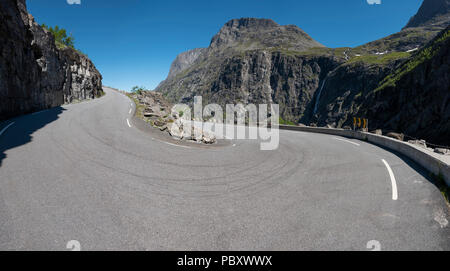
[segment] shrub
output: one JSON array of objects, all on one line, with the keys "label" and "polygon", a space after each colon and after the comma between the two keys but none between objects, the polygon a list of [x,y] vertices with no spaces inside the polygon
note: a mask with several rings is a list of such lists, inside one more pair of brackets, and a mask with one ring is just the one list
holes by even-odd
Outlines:
[{"label": "shrub", "polygon": [[59,49],[63,48],[68,47],[75,49],[74,46],[74,42],[75,40],[71,33],[68,37],[66,30],[58,26],[52,27],[48,27],[47,25],[43,24],[42,23],[42,27],[52,33],[55,38],[55,41],[56,45]]},{"label": "shrub", "polygon": [[131,90],[132,93],[137,93],[135,94],[141,95],[143,91],[147,90],[144,88],[146,87],[140,86],[142,87],[136,86],[134,86]]}]

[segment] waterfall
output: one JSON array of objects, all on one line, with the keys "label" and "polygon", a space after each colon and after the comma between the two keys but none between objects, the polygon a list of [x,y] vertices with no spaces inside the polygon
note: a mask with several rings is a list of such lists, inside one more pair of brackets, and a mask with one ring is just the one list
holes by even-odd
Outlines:
[{"label": "waterfall", "polygon": [[314,108],[313,115],[315,115],[317,111],[321,95],[323,89],[327,79],[325,78],[323,83],[321,87],[317,96],[317,97]]}]

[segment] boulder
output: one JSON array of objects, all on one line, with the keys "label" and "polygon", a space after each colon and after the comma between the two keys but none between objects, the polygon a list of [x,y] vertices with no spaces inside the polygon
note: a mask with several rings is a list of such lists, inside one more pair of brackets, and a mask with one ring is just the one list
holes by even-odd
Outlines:
[{"label": "boulder", "polygon": [[144,117],[151,118],[155,118],[155,117],[157,118],[162,117],[160,115],[154,112],[149,112],[147,111],[143,113]]},{"label": "boulder", "polygon": [[194,128],[192,124],[188,122],[183,122],[183,139],[188,140],[192,140],[193,136]]},{"label": "boulder", "polygon": [[371,131],[372,134],[381,135],[383,134],[381,129],[379,129]]},{"label": "boulder", "polygon": [[392,138],[402,141],[404,140],[404,134],[397,133],[391,132],[389,133],[385,136]]},{"label": "boulder", "polygon": [[182,119],[179,119],[173,123],[172,124],[170,127],[169,132],[170,135],[175,138],[180,140],[183,139],[183,124],[181,120]]},{"label": "boulder", "polygon": [[216,136],[212,133],[204,131],[203,130],[203,135],[202,142],[206,144],[212,144],[216,142]]},{"label": "boulder", "polygon": [[153,125],[157,127],[162,127],[166,125],[166,123],[160,120],[157,120],[153,122]]},{"label": "boulder", "polygon": [[427,148],[426,141],[424,140],[412,140],[408,141],[408,143],[419,146],[425,148]]},{"label": "boulder", "polygon": [[435,153],[443,155],[450,155],[450,151],[449,149],[441,148],[435,148],[434,151]]},{"label": "boulder", "polygon": [[197,142],[202,142],[203,138],[203,133],[205,132],[201,129],[197,127],[193,127],[192,134],[192,140],[196,141]]}]

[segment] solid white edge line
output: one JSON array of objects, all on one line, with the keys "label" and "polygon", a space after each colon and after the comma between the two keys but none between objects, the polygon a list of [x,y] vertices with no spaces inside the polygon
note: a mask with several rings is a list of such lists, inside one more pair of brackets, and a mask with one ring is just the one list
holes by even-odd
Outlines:
[{"label": "solid white edge line", "polygon": [[383,158],[382,161],[385,165],[387,169],[390,176],[391,181],[392,185],[392,198],[394,201],[398,200],[398,192],[396,180],[393,172],[391,168],[387,162]]},{"label": "solid white edge line", "polygon": [[0,131],[0,136],[10,127],[14,124],[16,123],[14,122],[11,123],[4,128]]},{"label": "solid white edge line", "polygon": [[192,149],[190,147],[186,146],[179,145],[167,142],[161,141],[158,140],[158,141],[171,146],[179,147],[188,149]]},{"label": "solid white edge line", "polygon": [[129,121],[129,119],[127,119],[127,123],[130,128],[132,127]]},{"label": "solid white edge line", "polygon": [[49,111],[49,109],[48,109],[46,110],[45,110],[33,113],[30,115],[36,115]]},{"label": "solid white edge line", "polygon": [[335,137],[334,138],[334,139],[345,142],[358,146],[360,146],[360,144],[347,140]]}]

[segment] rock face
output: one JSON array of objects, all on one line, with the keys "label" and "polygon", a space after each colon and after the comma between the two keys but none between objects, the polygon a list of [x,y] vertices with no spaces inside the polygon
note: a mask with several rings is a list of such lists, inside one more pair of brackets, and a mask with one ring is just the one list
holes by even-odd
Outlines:
[{"label": "rock face", "polygon": [[226,23],[219,32],[211,39],[210,49],[222,49],[229,48],[251,50],[273,48],[283,48],[289,50],[301,51],[313,47],[321,47],[322,45],[313,39],[301,29],[294,25],[281,26],[272,20],[268,19],[243,18],[239,19],[233,19]]},{"label": "rock face", "polygon": [[[213,38],[209,47],[200,51],[187,61],[184,66],[160,84],[157,90],[165,95],[171,102],[192,104],[194,96],[202,96],[205,104],[216,103],[220,105],[242,103],[276,103],[280,105],[280,116],[287,121],[323,127],[329,125],[340,128],[351,126],[353,117],[368,117],[370,130],[383,129],[388,132],[393,131],[439,144],[446,144],[445,137],[448,133],[448,127],[441,123],[448,122],[445,103],[449,88],[446,84],[448,67],[444,50],[430,65],[411,75],[409,82],[416,81],[416,83],[390,91],[374,92],[385,78],[394,73],[403,65],[413,58],[450,23],[448,12],[448,0],[425,0],[417,16],[400,32],[355,48],[326,48],[313,40],[299,28],[292,26],[281,26],[271,20],[246,18],[229,21]],[[413,97],[427,98],[421,101],[409,102]],[[407,86],[415,89],[407,90]],[[382,108],[379,112],[374,108]],[[429,8],[437,6],[442,8]],[[437,123],[439,128],[434,127]]]},{"label": "rock face", "polygon": [[361,105],[357,114],[366,116],[371,119],[372,125],[386,129],[399,131],[417,138],[425,139],[429,142],[436,144],[450,146],[450,25],[426,46],[410,59],[395,69],[395,71],[381,81],[375,89],[368,93]]},{"label": "rock face", "polygon": [[172,63],[168,77],[168,79],[174,78],[176,75],[188,68],[196,61],[198,57],[202,55],[205,51],[205,49],[203,48],[198,48],[183,53],[177,56],[177,57],[173,63]]},{"label": "rock face", "polygon": [[448,18],[450,15],[450,0],[424,0],[417,14],[411,18],[405,28],[417,27],[426,26],[441,26],[446,27],[448,24]]},{"label": "rock face", "polygon": [[281,26],[273,21],[265,19],[243,18],[229,21],[222,28],[212,39],[209,48],[198,49],[179,55],[172,65],[169,77],[158,86],[157,91],[161,92],[172,102],[192,103],[195,95],[202,95],[204,103],[217,103],[221,105],[228,103],[263,103],[270,104],[276,101],[286,106],[284,110],[285,117],[295,120],[299,119],[306,109],[306,105],[311,101],[316,90],[327,73],[342,63],[342,59],[332,54],[317,56],[314,51],[308,51],[305,55],[298,52],[316,48],[320,50],[324,47],[299,28],[291,25]]},{"label": "rock face", "polygon": [[90,60],[85,56],[71,48],[57,49],[55,43],[53,35],[37,24],[31,15],[27,13],[25,0],[0,0],[0,89],[0,120],[27,113],[57,106],[77,100],[90,99],[100,95],[102,88],[101,82],[102,77]]}]

